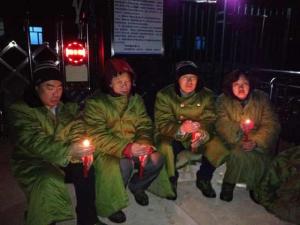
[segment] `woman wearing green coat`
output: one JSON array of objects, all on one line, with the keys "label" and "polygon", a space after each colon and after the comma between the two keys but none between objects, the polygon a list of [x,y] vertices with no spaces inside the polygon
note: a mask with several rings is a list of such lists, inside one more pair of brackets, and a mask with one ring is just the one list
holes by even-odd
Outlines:
[{"label": "woman wearing green coat", "polygon": [[[127,185],[134,196],[137,203],[143,206],[148,205],[148,197],[145,191],[159,174],[164,162],[164,158],[160,153],[155,151],[152,140],[153,131],[152,122],[146,111],[142,98],[137,94],[134,93],[134,72],[128,63],[122,59],[115,58],[107,60],[104,71],[104,83],[103,92],[96,96],[87,100],[84,112],[84,119],[88,127],[88,135],[92,140],[96,147],[95,155],[96,189],[96,206],[98,211],[98,215],[109,218],[112,222],[121,223],[125,221],[126,217],[122,209],[128,206],[128,196],[126,190]],[[138,170],[136,173],[135,168]]]},{"label": "woman wearing green coat", "polygon": [[11,128],[14,136],[15,149],[12,155],[12,171],[18,182],[25,193],[28,205],[25,224],[28,225],[44,225],[53,224],[60,221],[69,220],[73,218],[73,212],[71,199],[65,181],[65,176],[67,176],[69,181],[74,183],[76,193],[77,203],[76,209],[78,225],[94,225],[98,221],[94,201],[94,188],[93,167],[88,177],[83,177],[83,169],[81,161],[82,157],[92,154],[94,150],[93,146],[87,147],[83,147],[79,140],[82,136],[83,124],[78,121],[78,108],[76,104],[70,103],[65,104],[61,102],[62,92],[62,82],[63,78],[54,64],[49,63],[45,63],[37,66],[34,71],[34,87],[24,94],[24,100],[16,103],[11,106],[9,115]]},{"label": "woman wearing green coat", "polygon": [[250,196],[252,196],[252,192],[261,180],[265,172],[271,155],[270,152],[275,146],[280,130],[280,125],[277,117],[266,94],[259,90],[255,89],[251,77],[247,72],[239,70],[234,70],[224,78],[223,91],[225,92],[219,96],[217,102],[217,112],[218,118],[216,124],[217,131],[224,141],[230,150],[230,156],[226,162],[226,170],[221,191],[220,198],[225,201],[231,201],[233,198],[233,191],[236,183],[240,182],[245,183],[250,191]]},{"label": "woman wearing green coat", "polygon": [[[215,100],[213,92],[203,86],[203,81],[200,76],[199,70],[195,63],[188,61],[182,61],[176,64],[176,82],[167,86],[157,93],[155,104],[155,123],[156,139],[159,150],[166,158],[166,163],[167,171],[175,193],[176,193],[178,174],[176,167],[177,156],[180,151],[187,150],[197,153],[203,153],[201,165],[197,173],[197,178],[196,185],[206,197],[214,198],[216,194],[210,182],[216,167],[218,167],[225,159],[228,152],[218,137],[214,136],[214,123],[216,118],[215,109]],[[170,199],[175,200],[176,196]]]}]

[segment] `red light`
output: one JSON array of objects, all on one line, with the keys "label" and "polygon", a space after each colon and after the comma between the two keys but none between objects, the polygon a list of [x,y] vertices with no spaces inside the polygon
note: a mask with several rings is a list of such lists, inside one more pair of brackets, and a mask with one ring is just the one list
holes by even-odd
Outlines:
[{"label": "red light", "polygon": [[76,42],[75,41],[73,42],[68,44],[65,49],[65,57],[69,63],[74,64],[79,64],[83,63],[86,59],[87,55],[87,52],[85,48],[82,43]]}]

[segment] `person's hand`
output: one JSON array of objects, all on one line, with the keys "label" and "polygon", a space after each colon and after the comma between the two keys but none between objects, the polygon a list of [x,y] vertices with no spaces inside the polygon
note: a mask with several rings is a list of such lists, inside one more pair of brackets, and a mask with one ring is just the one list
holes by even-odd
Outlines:
[{"label": "person's hand", "polygon": [[200,123],[198,122],[194,122],[191,120],[185,120],[180,127],[180,132],[183,134],[197,132],[200,128]]},{"label": "person's hand", "polygon": [[192,133],[191,146],[192,151],[195,152],[202,142],[203,142],[208,138],[207,135],[208,135],[207,132],[203,131],[198,131],[200,132],[196,132]]},{"label": "person's hand", "polygon": [[88,156],[93,154],[95,150],[95,147],[92,145],[91,144],[88,146],[83,145],[82,143],[76,142],[77,143],[73,143],[70,147],[70,155],[73,160],[81,160],[82,158],[83,157]]},{"label": "person's hand", "polygon": [[142,156],[143,155],[147,155],[152,153],[153,149],[151,146],[143,144],[135,143],[133,143],[130,150],[131,150],[131,154],[136,157]]},{"label": "person's hand", "polygon": [[242,146],[245,152],[246,151],[252,151],[256,146],[257,145],[256,142],[255,142],[251,140],[247,140],[249,141],[244,141],[242,142]]}]

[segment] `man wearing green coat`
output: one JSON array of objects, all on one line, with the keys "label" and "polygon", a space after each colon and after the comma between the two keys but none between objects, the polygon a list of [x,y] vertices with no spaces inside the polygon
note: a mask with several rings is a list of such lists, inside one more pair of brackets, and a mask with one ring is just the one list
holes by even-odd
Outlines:
[{"label": "man wearing green coat", "polygon": [[82,157],[88,156],[92,154],[94,150],[94,146],[85,147],[80,143],[80,139],[83,135],[82,130],[83,123],[77,120],[78,114],[78,109],[77,104],[71,103],[64,104],[61,100],[63,90],[62,83],[63,78],[58,69],[54,63],[47,62],[38,65],[34,71],[33,87],[24,93],[24,100],[11,105],[10,110],[10,121],[11,129],[14,135],[15,148],[12,157],[12,169],[13,173],[26,195],[28,204],[25,225],[44,225],[53,224],[60,221],[69,220],[73,218],[73,212],[71,199],[65,181],[65,174],[69,181],[74,183],[76,194],[77,204],[76,209],[78,225],[95,225],[98,221],[94,203],[94,181],[93,168],[90,168],[90,172],[87,177],[83,177],[83,169],[81,161]]},{"label": "man wearing green coat", "polygon": [[[175,193],[177,184],[178,174],[176,167],[177,156],[180,151],[188,150],[194,153],[203,153],[201,165],[197,173],[197,178],[196,185],[206,197],[215,198],[216,194],[210,182],[216,167],[218,167],[225,159],[228,152],[218,137],[214,133],[214,123],[216,118],[215,109],[215,100],[213,92],[204,86],[203,81],[200,75],[199,69],[195,63],[190,61],[182,61],[176,64],[176,80],[174,84],[169,85],[158,92],[156,97],[155,106],[155,123],[156,139],[159,150],[166,158],[167,171]],[[170,199],[175,201],[176,197]]]},{"label": "man wearing green coat", "polygon": [[[134,196],[137,203],[143,206],[148,205],[148,197],[145,191],[159,174],[163,166],[164,158],[160,153],[155,151],[152,141],[153,129],[151,120],[146,111],[143,100],[140,95],[134,93],[134,73],[131,67],[125,60],[117,58],[113,58],[106,61],[104,72],[103,91],[104,92],[87,100],[84,111],[84,119],[88,128],[88,134],[96,146],[95,157],[96,193],[96,204],[98,215],[109,218],[112,222],[121,223],[125,221],[126,217],[122,209],[128,206],[128,196],[126,190],[127,185]],[[136,173],[134,169],[139,170]]]}]

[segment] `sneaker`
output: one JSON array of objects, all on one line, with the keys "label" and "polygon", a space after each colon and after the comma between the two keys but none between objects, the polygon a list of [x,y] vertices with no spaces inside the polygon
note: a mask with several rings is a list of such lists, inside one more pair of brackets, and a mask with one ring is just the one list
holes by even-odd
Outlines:
[{"label": "sneaker", "polygon": [[140,190],[139,190],[134,193],[133,194],[136,202],[140,205],[145,206],[149,204],[149,199],[146,193],[144,192],[146,191]]},{"label": "sneaker", "polygon": [[235,185],[236,184],[224,183],[223,182],[221,191],[220,196],[220,198],[221,200],[229,202],[232,201],[233,197],[233,193]]},{"label": "sneaker", "polygon": [[119,210],[121,211],[119,211],[115,213],[114,213],[108,217],[109,220],[115,223],[122,223],[126,221],[126,216],[123,211]]},{"label": "sneaker", "polygon": [[216,193],[211,184],[210,180],[205,180],[197,179],[196,181],[196,185],[201,191],[203,195],[209,198],[214,198],[216,197]]}]

